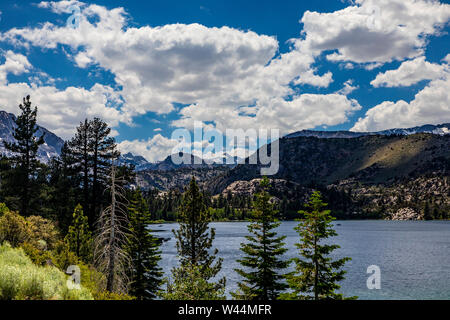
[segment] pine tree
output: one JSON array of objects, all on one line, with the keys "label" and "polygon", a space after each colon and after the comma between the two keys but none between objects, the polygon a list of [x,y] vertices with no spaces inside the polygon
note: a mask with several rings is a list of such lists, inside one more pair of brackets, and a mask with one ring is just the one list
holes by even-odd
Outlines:
[{"label": "pine tree", "polygon": [[[184,194],[178,215],[180,225],[179,230],[173,232],[177,240],[176,246],[180,257],[181,269],[171,271],[175,274],[184,268],[185,272],[190,266],[197,267],[203,275],[205,282],[216,276],[221,269],[223,259],[215,259],[218,253],[216,248],[211,255],[210,251],[215,235],[215,229],[208,226],[211,216],[204,203],[203,196],[198,187],[195,178],[193,177],[188,188]],[[213,286],[214,290],[220,291],[225,285],[225,278],[222,278]]]},{"label": "pine tree", "polygon": [[40,145],[44,144],[44,135],[38,138],[34,137],[38,129],[36,124],[37,112],[37,107],[32,108],[29,94],[18,107],[22,112],[15,121],[16,125],[13,136],[17,142],[9,143],[4,140],[4,147],[15,154],[13,158],[17,175],[17,179],[14,183],[20,188],[20,210],[23,216],[29,215],[30,205],[35,188],[33,188],[34,177],[36,174],[39,164],[37,157],[37,153]]},{"label": "pine tree", "polygon": [[80,124],[77,128],[77,131],[75,135],[68,144],[69,150],[70,155],[73,160],[73,166],[79,173],[83,177],[81,178],[82,184],[82,192],[83,198],[82,205],[85,209],[91,225],[94,221],[93,215],[89,209],[89,200],[91,181],[90,171],[91,165],[91,159],[89,145],[89,133],[90,125],[87,118],[84,122],[80,122]]},{"label": "pine tree", "polygon": [[128,213],[130,224],[129,228],[132,235],[128,239],[127,250],[131,260],[132,270],[131,275],[130,294],[135,297],[141,300],[147,300],[156,298],[161,282],[162,272],[158,264],[161,259],[160,242],[157,238],[153,236],[150,229],[148,228],[151,222],[151,216],[149,212],[148,206],[140,190],[133,192],[129,207],[128,208]]},{"label": "pine tree", "polygon": [[49,183],[53,188],[52,198],[51,201],[58,224],[63,233],[66,233],[72,221],[73,215],[73,209],[77,204],[82,202],[83,198],[79,195],[82,194],[79,189],[80,183],[79,174],[73,166],[74,160],[69,152],[68,143],[66,142],[61,149],[60,156],[52,159],[50,162],[50,174]]},{"label": "pine tree", "polygon": [[343,299],[342,295],[335,292],[340,288],[338,282],[344,279],[345,271],[341,269],[345,263],[351,259],[346,257],[334,261],[329,255],[340,246],[336,245],[332,245],[321,242],[326,239],[337,235],[331,224],[334,219],[331,215],[331,211],[322,209],[328,205],[322,201],[321,193],[316,190],[311,196],[307,206],[311,211],[299,211],[304,217],[295,229],[301,237],[301,241],[296,245],[300,252],[301,258],[297,258],[293,259],[295,263],[295,271],[287,276],[287,281],[292,292],[280,295],[284,299],[312,299],[316,300],[321,299]]},{"label": "pine tree", "polygon": [[12,161],[5,156],[1,156],[0,161],[0,197],[1,201],[5,203],[12,211],[20,211],[20,188],[17,183],[17,178],[14,170]]},{"label": "pine tree", "polygon": [[211,269],[207,269],[205,270],[199,266],[189,264],[187,265],[183,265],[173,270],[173,282],[167,281],[167,289],[165,292],[161,292],[161,297],[165,300],[225,300],[225,286],[217,286],[217,284],[209,282],[204,279],[212,277]]},{"label": "pine tree", "polygon": [[[119,157],[120,155],[116,149],[116,143],[114,138],[110,137],[111,130],[105,122],[98,118],[95,118],[89,122],[89,152],[91,153],[92,163],[92,194],[90,211],[95,216],[99,209],[101,201],[100,192],[106,186],[111,160]],[[121,171],[119,167],[117,171]]]},{"label": "pine tree", "polygon": [[434,216],[434,219],[441,219],[445,220],[446,218],[445,210],[444,212],[443,210],[441,214],[440,214],[438,209],[436,208],[438,207],[434,207],[432,215],[433,218]]},{"label": "pine tree", "polygon": [[287,287],[283,280],[284,275],[279,272],[288,267],[289,261],[283,261],[279,258],[288,250],[284,246],[283,240],[285,236],[277,237],[277,233],[273,229],[277,228],[280,223],[276,222],[274,206],[270,201],[270,195],[267,191],[269,187],[269,180],[265,176],[261,183],[261,192],[256,195],[256,200],[253,204],[253,222],[247,227],[252,236],[246,236],[248,242],[241,244],[241,250],[246,256],[237,261],[245,268],[244,270],[238,269],[234,270],[245,280],[238,283],[239,290],[231,294],[237,299],[258,300],[270,300],[277,299],[280,293]]},{"label": "pine tree", "polygon": [[102,201],[105,200],[102,196],[102,191],[106,188],[108,180],[108,175],[112,159],[118,158],[120,154],[116,149],[116,144],[114,138],[109,137],[111,130],[104,121],[98,118],[94,118],[94,120],[85,119],[77,128],[77,133],[68,145],[71,156],[74,161],[74,166],[82,177],[83,202],[82,202],[91,224],[97,219]]},{"label": "pine tree", "polygon": [[[433,216],[431,211],[429,202],[427,201],[425,204],[423,213],[424,219],[425,220],[433,220]],[[434,217],[437,218],[439,217]]]},{"label": "pine tree", "polygon": [[73,217],[72,224],[69,228],[67,235],[66,234],[65,240],[68,246],[69,250],[73,252],[86,263],[92,263],[92,249],[93,241],[91,232],[89,230],[88,218],[83,214],[83,210],[82,205],[78,204],[75,209],[73,213]]}]

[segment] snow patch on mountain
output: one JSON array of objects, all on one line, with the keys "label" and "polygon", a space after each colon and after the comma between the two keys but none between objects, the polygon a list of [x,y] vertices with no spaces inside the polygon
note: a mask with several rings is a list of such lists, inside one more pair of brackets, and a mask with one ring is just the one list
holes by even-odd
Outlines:
[{"label": "snow patch on mountain", "polygon": [[[64,144],[64,141],[59,137],[45,128],[38,125],[38,129],[35,135],[36,137],[40,137],[44,134],[44,144],[40,146],[37,155],[39,160],[44,163],[48,163],[51,158],[59,155]],[[4,155],[9,157],[13,155],[10,151],[6,150],[3,143],[4,141],[11,143],[15,141],[13,134],[14,130],[16,127],[15,121],[16,117],[14,114],[8,113],[4,111],[0,111],[0,154]]]}]

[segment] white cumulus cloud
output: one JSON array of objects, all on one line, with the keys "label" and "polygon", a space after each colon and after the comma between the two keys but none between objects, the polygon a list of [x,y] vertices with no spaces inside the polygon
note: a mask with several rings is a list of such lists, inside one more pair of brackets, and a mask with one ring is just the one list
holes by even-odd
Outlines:
[{"label": "white cumulus cloud", "polygon": [[450,5],[440,3],[436,1],[416,0],[356,0],[353,5],[341,10],[329,13],[322,13],[306,11],[301,21],[304,25],[303,31],[306,39],[301,41],[302,45],[318,51],[336,50],[327,56],[330,61],[350,61],[358,63],[382,63],[416,57],[422,55],[427,42],[427,36],[439,34],[440,30],[448,21],[450,17]]},{"label": "white cumulus cloud", "polygon": [[423,56],[415,59],[403,62],[398,69],[386,71],[385,73],[379,73],[371,83],[375,87],[392,87],[409,86],[417,83],[423,80],[431,80],[443,77],[445,73],[449,71],[448,64],[443,64],[441,65],[425,61],[425,57]]},{"label": "white cumulus cloud", "polygon": [[[220,130],[244,128],[279,128],[282,134],[323,125],[330,126],[345,123],[354,112],[362,108],[356,100],[346,97],[359,86],[352,81],[346,81],[337,93],[319,94],[304,93],[297,86],[308,84],[318,88],[327,88],[334,80],[331,71],[319,72],[315,64],[319,56],[326,50],[328,60],[337,62],[347,68],[361,66],[369,70],[394,60],[405,61],[400,68],[380,74],[372,83],[376,86],[407,85],[425,77],[432,81],[411,103],[385,102],[367,112],[366,116],[355,124],[354,129],[382,127],[381,114],[389,114],[388,110],[399,109],[407,116],[403,121],[411,123],[418,115],[427,115],[429,119],[441,114],[442,106],[429,104],[426,113],[420,96],[444,86],[446,79],[436,77],[436,65],[421,61],[429,36],[437,35],[450,18],[450,5],[424,0],[354,0],[343,10],[327,13],[305,11],[301,21],[303,29],[298,38],[290,40],[290,48],[287,52],[279,53],[279,44],[275,37],[229,27],[208,27],[198,24],[171,24],[160,26],[130,27],[126,10],[120,7],[111,9],[98,5],[73,1],[43,1],[37,6],[63,15],[74,3],[81,8],[80,25],[75,29],[46,22],[35,27],[15,28],[0,34],[0,40],[18,46],[32,46],[57,50],[62,46],[75,67],[86,69],[93,67],[110,72],[114,76],[115,88],[99,83],[89,88],[69,88],[57,90],[53,85],[8,83],[5,75],[1,91],[0,103],[16,109],[15,101],[27,92],[35,97],[45,116],[44,124],[57,133],[67,136],[72,126],[84,116],[102,116],[113,126],[121,122],[132,123],[133,117],[152,112],[159,114],[178,113],[179,118],[170,122],[173,126],[190,128],[195,121],[201,121]],[[155,132],[154,138],[121,142],[121,149],[146,156],[150,160],[166,156],[172,141]],[[25,72],[29,67],[23,63],[16,72],[12,67],[2,73]],[[386,119],[386,127],[392,125],[393,119]],[[175,104],[184,106],[175,109]]]},{"label": "white cumulus cloud", "polygon": [[375,131],[394,128],[412,127],[427,124],[438,124],[450,122],[450,75],[447,73],[444,79],[439,79],[431,81],[425,88],[415,95],[415,98],[409,103],[403,100],[395,102],[386,101],[368,110],[363,118],[360,118],[351,130],[356,131]]}]

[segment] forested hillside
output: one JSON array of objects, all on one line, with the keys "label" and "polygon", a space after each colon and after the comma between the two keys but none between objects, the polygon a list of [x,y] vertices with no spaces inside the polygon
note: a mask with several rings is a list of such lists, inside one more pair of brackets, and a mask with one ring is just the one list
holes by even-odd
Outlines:
[{"label": "forested hillside", "polygon": [[[414,210],[423,218],[446,218],[450,209],[450,188],[449,184],[450,166],[450,135],[441,135],[421,133],[409,135],[371,135],[352,138],[337,138],[297,137],[280,139],[280,170],[273,178],[289,182],[297,187],[291,187],[289,192],[277,192],[281,210],[287,218],[291,215],[284,209],[291,203],[298,205],[298,198],[304,198],[316,188],[322,191],[339,218],[388,218],[399,209],[410,208]],[[243,164],[207,182],[204,187],[212,194],[232,192],[235,196],[248,194],[247,182],[259,178],[260,165]],[[300,196],[292,191],[300,187],[304,188]],[[433,214],[428,214],[429,207]]]}]

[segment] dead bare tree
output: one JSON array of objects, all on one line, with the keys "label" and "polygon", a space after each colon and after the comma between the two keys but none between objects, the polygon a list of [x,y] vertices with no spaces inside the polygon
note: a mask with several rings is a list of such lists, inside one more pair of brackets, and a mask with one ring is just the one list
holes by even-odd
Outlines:
[{"label": "dead bare tree", "polygon": [[116,169],[115,162],[113,160],[110,175],[110,183],[105,191],[109,191],[111,196],[111,203],[108,207],[101,211],[100,216],[97,222],[97,229],[94,248],[95,264],[100,271],[106,276],[106,290],[110,292],[121,293],[127,293],[128,289],[129,279],[127,275],[127,271],[130,264],[130,259],[124,247],[130,234],[128,228],[129,224],[127,216],[127,201],[125,195],[124,180],[116,177]]}]

